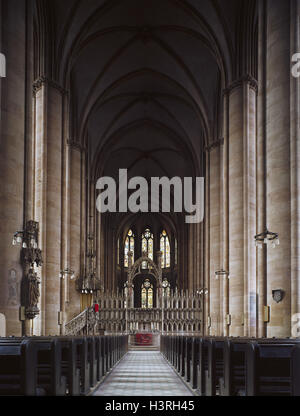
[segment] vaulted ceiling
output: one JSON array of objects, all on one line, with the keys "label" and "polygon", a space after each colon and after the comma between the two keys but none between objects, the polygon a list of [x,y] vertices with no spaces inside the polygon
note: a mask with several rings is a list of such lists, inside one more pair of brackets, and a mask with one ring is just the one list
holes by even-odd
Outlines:
[{"label": "vaulted ceiling", "polygon": [[202,150],[207,143],[218,138],[221,133],[221,110],[222,90],[234,76],[235,64],[233,57],[239,46],[237,29],[241,23],[242,4],[240,0],[53,0],[38,0],[38,4],[48,8],[47,20],[51,15],[51,23],[45,21],[52,40],[51,48],[54,65],[53,75],[60,84],[70,91],[71,105],[71,123],[70,134],[73,140],[83,143],[89,148],[90,160],[95,174],[117,175],[118,168],[128,168],[131,176],[194,176],[203,173]]}]

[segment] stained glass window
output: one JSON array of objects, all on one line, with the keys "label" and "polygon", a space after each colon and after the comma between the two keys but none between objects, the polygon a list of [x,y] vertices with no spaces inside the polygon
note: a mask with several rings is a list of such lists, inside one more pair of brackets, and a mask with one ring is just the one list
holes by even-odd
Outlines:
[{"label": "stained glass window", "polygon": [[166,231],[165,230],[161,233],[160,240],[160,251],[162,252],[161,265],[162,268],[166,268],[170,267],[170,245],[168,236]]},{"label": "stained glass window", "polygon": [[127,267],[129,266],[129,258],[128,253],[131,251],[133,254],[133,263],[134,261],[134,249],[135,243],[134,239],[135,237],[132,230],[129,230],[125,240],[124,255],[124,266]]},{"label": "stained glass window", "polygon": [[142,292],[141,304],[142,308],[147,308],[147,292],[145,288],[143,288],[141,294]]},{"label": "stained glass window", "polygon": [[148,289],[148,308],[151,309],[153,308],[153,291],[152,287]]},{"label": "stained glass window", "polygon": [[[153,259],[153,235],[150,230],[151,229],[146,229],[142,236],[142,253],[146,253],[147,257],[149,257],[152,261]],[[142,264],[142,268],[145,269],[147,268],[147,262],[143,262]]]},{"label": "stained glass window", "polygon": [[141,307],[144,309],[152,309],[153,307],[153,286],[149,280],[150,279],[145,279],[145,280],[142,286],[141,295]]}]

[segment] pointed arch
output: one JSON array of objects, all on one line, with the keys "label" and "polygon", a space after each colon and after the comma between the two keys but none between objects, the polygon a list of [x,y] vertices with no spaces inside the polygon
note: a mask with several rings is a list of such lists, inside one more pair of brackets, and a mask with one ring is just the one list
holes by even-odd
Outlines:
[{"label": "pointed arch", "polygon": [[162,252],[161,263],[161,267],[164,268],[169,268],[171,265],[171,254],[170,241],[167,233],[166,230],[163,230],[160,235],[160,251]]},{"label": "pointed arch", "polygon": [[[143,234],[142,235],[141,243],[142,245],[142,250],[143,256],[145,253],[147,257],[153,261],[154,245],[154,238],[153,233],[152,233],[150,228],[146,228]],[[142,269],[146,269],[147,267],[147,262],[143,262],[142,265]]]},{"label": "pointed arch", "polygon": [[127,234],[126,239],[125,237],[124,252],[124,267],[129,267],[129,252],[132,252],[133,254],[133,263],[134,261],[135,240],[135,236],[132,230],[133,229],[130,229]]}]

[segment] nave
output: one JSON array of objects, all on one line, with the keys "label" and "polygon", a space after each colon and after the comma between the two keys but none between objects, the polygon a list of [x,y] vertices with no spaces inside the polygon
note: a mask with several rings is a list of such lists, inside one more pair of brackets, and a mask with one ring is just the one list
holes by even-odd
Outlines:
[{"label": "nave", "polygon": [[151,396],[193,396],[192,392],[183,382],[168,363],[161,353],[157,351],[129,351],[125,357],[121,360],[93,394],[93,396],[140,396],[144,397]]},{"label": "nave", "polygon": [[[175,394],[189,382],[202,396],[300,395],[300,87],[300,61],[300,0],[0,0],[0,52],[4,59],[6,77],[0,77],[0,396],[77,396],[119,394]],[[132,346],[150,341],[158,348],[160,339],[161,353],[131,351]]]}]

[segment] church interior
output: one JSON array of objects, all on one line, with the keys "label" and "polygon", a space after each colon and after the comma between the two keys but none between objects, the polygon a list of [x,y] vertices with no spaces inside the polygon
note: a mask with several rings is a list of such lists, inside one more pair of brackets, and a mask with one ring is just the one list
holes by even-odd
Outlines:
[{"label": "church interior", "polygon": [[[0,83],[0,395],[191,396],[300,396],[300,114],[300,0],[0,0],[0,49],[3,67]],[[122,192],[115,194],[116,210],[99,211],[99,178],[110,178],[121,189],[120,171],[127,172],[128,180],[162,178],[183,183],[191,177],[194,191],[196,178],[203,178],[203,221],[187,223],[185,210],[174,209],[181,193],[173,182],[169,188],[171,200],[169,210],[156,200],[157,210],[129,210]]]}]

